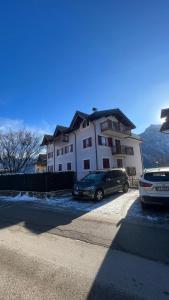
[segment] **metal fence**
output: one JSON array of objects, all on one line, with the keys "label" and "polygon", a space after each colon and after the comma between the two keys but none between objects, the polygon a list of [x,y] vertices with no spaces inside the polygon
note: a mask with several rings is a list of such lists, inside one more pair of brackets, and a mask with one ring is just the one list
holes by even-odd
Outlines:
[{"label": "metal fence", "polygon": [[131,189],[132,188],[138,188],[139,186],[139,178],[135,176],[129,176],[129,181]]},{"label": "metal fence", "polygon": [[75,172],[69,171],[65,172],[47,173],[25,174],[8,174],[0,175],[0,190],[25,191],[46,192],[55,191],[65,189],[72,189],[73,185],[75,181]]}]

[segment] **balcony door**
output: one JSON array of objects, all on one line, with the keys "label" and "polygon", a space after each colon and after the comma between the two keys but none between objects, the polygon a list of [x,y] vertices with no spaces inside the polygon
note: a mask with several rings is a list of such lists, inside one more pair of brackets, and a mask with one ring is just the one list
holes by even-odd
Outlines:
[{"label": "balcony door", "polygon": [[121,153],[121,144],[120,140],[115,140],[116,149],[116,153],[119,154]]},{"label": "balcony door", "polygon": [[123,160],[121,159],[117,159],[117,168],[123,168]]}]

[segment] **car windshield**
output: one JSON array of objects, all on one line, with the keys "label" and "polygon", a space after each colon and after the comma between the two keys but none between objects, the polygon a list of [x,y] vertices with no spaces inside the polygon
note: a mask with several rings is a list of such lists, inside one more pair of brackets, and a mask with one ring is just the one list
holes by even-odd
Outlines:
[{"label": "car windshield", "polygon": [[97,172],[95,173],[91,173],[84,177],[81,181],[84,182],[86,181],[95,182],[102,180],[105,174],[103,173],[105,172]]},{"label": "car windshield", "polygon": [[146,173],[144,176],[145,179],[151,181],[155,182],[160,181],[169,181],[169,172],[149,172],[151,173]]}]

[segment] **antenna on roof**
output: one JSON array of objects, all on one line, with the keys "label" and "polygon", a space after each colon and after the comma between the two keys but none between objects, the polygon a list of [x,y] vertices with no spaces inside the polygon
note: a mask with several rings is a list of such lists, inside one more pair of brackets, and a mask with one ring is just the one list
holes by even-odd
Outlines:
[{"label": "antenna on roof", "polygon": [[96,112],[98,109],[95,107],[93,107],[92,110],[94,112]]}]

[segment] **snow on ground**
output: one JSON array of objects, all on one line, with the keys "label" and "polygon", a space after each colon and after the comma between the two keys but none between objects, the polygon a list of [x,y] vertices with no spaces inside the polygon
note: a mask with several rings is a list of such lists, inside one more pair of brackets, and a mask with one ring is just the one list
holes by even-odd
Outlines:
[{"label": "snow on ground", "polygon": [[21,193],[13,197],[11,196],[0,196],[0,199],[5,200],[9,202],[31,202],[37,205],[38,206],[48,206],[54,208],[58,208],[58,207],[67,209],[71,209],[78,210],[86,212],[93,212],[99,214],[118,214],[125,210],[124,209],[124,208],[128,202],[128,201],[133,202],[137,198],[138,194],[139,193],[135,190],[131,190],[126,194],[120,193],[120,192],[106,198],[100,202],[96,202],[92,200],[89,200],[73,199],[70,193],[65,194],[57,195],[53,198],[48,198],[41,199],[34,196],[30,197],[28,193],[22,194],[24,193]]},{"label": "snow on ground", "polygon": [[146,221],[152,223],[164,224],[169,226],[169,209],[166,207],[152,206],[147,209],[142,209],[139,199],[139,191],[138,194],[138,198],[133,201],[129,201],[127,205],[126,212],[127,210],[126,217],[130,219],[131,218],[139,219],[143,221]]},{"label": "snow on ground", "polygon": [[0,200],[11,202],[16,202],[31,203],[34,207],[39,208],[46,209],[50,209],[54,210],[59,208],[67,210],[80,211],[85,212],[86,214],[98,216],[110,216],[119,218],[120,216],[124,218],[130,219],[132,218],[153,223],[164,223],[169,225],[169,210],[153,209],[154,208],[143,211],[139,201],[139,191],[135,189],[131,189],[128,193],[124,194],[120,192],[106,198],[100,202],[96,202],[91,200],[76,200],[72,198],[71,193],[67,192],[58,194],[51,198],[42,198],[31,196],[27,193],[21,193],[13,197],[11,196],[0,196]]}]

